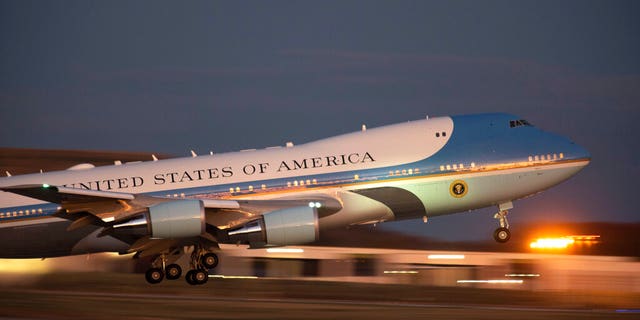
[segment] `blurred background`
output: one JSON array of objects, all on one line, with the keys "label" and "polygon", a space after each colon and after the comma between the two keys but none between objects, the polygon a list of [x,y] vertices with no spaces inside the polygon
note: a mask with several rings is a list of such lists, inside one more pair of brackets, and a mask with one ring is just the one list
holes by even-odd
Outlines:
[{"label": "blurred background", "polygon": [[[517,202],[510,219],[514,227],[530,221],[607,222],[638,222],[638,203],[633,183],[640,178],[640,156],[635,128],[640,118],[640,4],[636,1],[577,0],[557,1],[392,1],[321,1],[134,1],[0,1],[0,120],[0,147],[99,150],[165,153],[172,156],[230,151],[305,142],[361,129],[362,124],[372,127],[433,116],[488,112],[514,113],[541,128],[571,138],[591,152],[593,160],[586,170],[549,192]],[[430,224],[404,222],[387,224],[380,227],[455,240],[480,240],[494,227],[493,208],[469,214],[444,217]]]},{"label": "blurred background", "polygon": [[[290,140],[297,144],[342,133],[431,116],[487,112],[513,112],[545,130],[568,136],[591,152],[593,162],[577,176],[547,192],[516,202],[510,217],[512,240],[504,246],[492,242],[494,208],[430,219],[390,223],[323,234],[319,243],[282,252],[225,247],[223,263],[211,275],[216,287],[230,295],[299,298],[315,287],[326,297],[353,298],[348,292],[373,292],[390,300],[444,303],[510,305],[556,306],[590,311],[595,308],[639,309],[640,273],[640,224],[635,183],[640,180],[640,156],[635,129],[640,119],[640,1],[569,0],[565,1],[310,1],[0,1],[0,173],[17,174],[65,169],[81,162],[107,166],[115,161],[151,160],[152,153],[162,159],[198,153],[221,152],[281,145]],[[146,292],[150,289],[138,273],[129,279],[127,273],[139,271],[139,264],[129,256],[104,254],[41,260],[0,260],[0,315],[67,316],[91,316],[46,294],[41,290],[65,291]],[[188,287],[181,281],[153,289],[189,298],[198,292],[211,296],[213,292]],[[535,313],[493,310],[485,316],[535,317]],[[268,309],[263,313],[247,313],[246,318],[284,316]],[[105,296],[70,297],[98,302]],[[256,279],[275,279],[275,284],[254,283]],[[444,313],[451,318],[465,317],[450,310]],[[323,309],[317,318],[336,316]],[[552,314],[572,320],[577,314]],[[86,303],[93,308],[105,311],[101,304]],[[130,317],[138,308],[123,308]],[[415,316],[415,310],[406,309],[406,316]],[[214,305],[215,310],[227,310],[224,305]],[[514,292],[533,294],[523,298]],[[221,319],[234,312],[217,314]],[[613,314],[594,314],[606,318]]]}]

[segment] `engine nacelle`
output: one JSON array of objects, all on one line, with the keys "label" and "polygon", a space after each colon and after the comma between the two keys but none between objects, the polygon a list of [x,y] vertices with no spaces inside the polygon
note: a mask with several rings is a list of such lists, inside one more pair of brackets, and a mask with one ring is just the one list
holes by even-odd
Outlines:
[{"label": "engine nacelle", "polygon": [[239,228],[233,229],[226,232],[225,242],[234,243],[242,243],[249,244],[253,247],[274,246],[279,246],[301,244],[312,242],[318,240],[318,216],[316,207],[305,206],[301,207],[286,208],[269,212]]},{"label": "engine nacelle", "polygon": [[164,202],[148,208],[148,224],[152,238],[169,238],[194,237],[203,234],[206,228],[204,204],[198,200],[179,200],[175,201]]}]

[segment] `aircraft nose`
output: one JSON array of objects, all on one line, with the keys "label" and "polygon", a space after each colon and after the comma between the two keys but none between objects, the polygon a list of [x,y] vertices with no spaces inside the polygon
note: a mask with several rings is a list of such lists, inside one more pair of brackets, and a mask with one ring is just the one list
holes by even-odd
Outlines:
[{"label": "aircraft nose", "polygon": [[581,160],[585,160],[590,161],[591,159],[591,155],[589,151],[585,148],[572,141],[569,141],[568,154],[568,155],[570,159]]},{"label": "aircraft nose", "polygon": [[575,156],[578,158],[589,160],[591,159],[591,155],[589,151],[585,148],[579,145],[574,142],[570,142],[574,145],[575,151]]}]

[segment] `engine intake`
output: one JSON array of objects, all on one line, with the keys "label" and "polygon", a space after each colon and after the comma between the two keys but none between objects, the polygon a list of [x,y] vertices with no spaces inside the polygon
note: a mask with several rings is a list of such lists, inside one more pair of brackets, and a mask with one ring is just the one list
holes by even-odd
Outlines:
[{"label": "engine intake", "polygon": [[307,206],[302,207],[296,207],[277,210],[264,214],[258,219],[252,221],[239,228],[233,229],[226,232],[225,242],[232,243],[241,243],[248,244],[252,247],[277,246],[301,244],[312,242],[318,240],[318,218],[317,209]]}]

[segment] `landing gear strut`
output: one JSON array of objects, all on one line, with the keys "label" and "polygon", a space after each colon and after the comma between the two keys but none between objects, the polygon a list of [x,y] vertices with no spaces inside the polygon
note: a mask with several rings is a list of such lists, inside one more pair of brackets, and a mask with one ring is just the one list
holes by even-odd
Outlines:
[{"label": "landing gear strut", "polygon": [[500,227],[495,230],[493,235],[495,240],[500,243],[504,243],[508,241],[511,237],[509,229],[509,224],[507,218],[508,210],[513,208],[512,202],[508,202],[506,203],[501,203],[499,206],[499,212],[494,215],[494,218],[498,220]]},{"label": "landing gear strut", "polygon": [[191,270],[186,273],[185,279],[189,284],[194,285],[199,285],[203,284],[207,282],[209,277],[208,270],[215,268],[218,264],[219,260],[218,256],[214,253],[206,250],[200,246],[195,246],[193,251],[191,255],[191,260],[190,262]]},{"label": "landing gear strut", "polygon": [[170,258],[172,263],[173,262],[178,259],[175,257],[180,257],[183,253],[182,249],[177,249],[168,253],[166,252],[161,254],[155,258],[152,264],[150,269],[147,270],[145,274],[145,278],[149,283],[154,284],[160,283],[166,276],[166,280],[173,280],[177,279],[181,276],[182,272],[181,267],[175,263],[167,264]]}]

